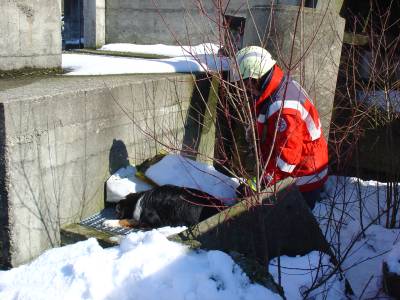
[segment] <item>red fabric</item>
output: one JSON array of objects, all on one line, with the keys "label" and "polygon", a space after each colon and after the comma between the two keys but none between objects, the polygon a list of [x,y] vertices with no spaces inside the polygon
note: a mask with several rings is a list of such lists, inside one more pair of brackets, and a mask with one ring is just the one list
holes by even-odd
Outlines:
[{"label": "red fabric", "polygon": [[264,90],[259,98],[256,103],[256,107],[257,113],[258,115],[261,104],[270,96],[271,96],[274,91],[279,87],[284,76],[284,74],[282,70],[276,65],[275,64],[273,71],[273,75],[270,82],[269,83]]},{"label": "red fabric", "polygon": [[[299,87],[297,83],[293,83],[290,78],[286,80],[282,80],[284,76],[282,70],[275,66],[270,82],[257,101],[257,117],[260,117],[260,111],[266,101],[270,101],[269,112],[266,123],[262,122],[263,117],[258,119],[262,121],[257,122],[257,130],[260,143],[260,151],[263,163],[267,162],[270,152],[272,151],[271,157],[267,164],[266,170],[264,174],[265,180],[271,185],[287,177],[292,177],[297,178],[296,183],[299,187],[300,191],[310,191],[322,186],[327,178],[328,155],[327,144],[320,128],[320,120],[316,109],[303,90]],[[293,99],[293,95],[300,95],[297,99]],[[267,132],[265,136],[264,126],[267,126]],[[275,131],[276,131],[275,143],[273,143]]]}]

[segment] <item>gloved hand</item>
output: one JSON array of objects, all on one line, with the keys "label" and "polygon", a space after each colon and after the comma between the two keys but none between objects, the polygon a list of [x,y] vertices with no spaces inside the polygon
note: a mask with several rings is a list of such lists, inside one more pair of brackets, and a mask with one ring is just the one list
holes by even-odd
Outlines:
[{"label": "gloved hand", "polygon": [[245,181],[247,182],[241,182],[241,183],[236,189],[236,194],[238,198],[250,197],[252,195],[256,192],[256,182],[254,177],[253,179],[249,179]]}]

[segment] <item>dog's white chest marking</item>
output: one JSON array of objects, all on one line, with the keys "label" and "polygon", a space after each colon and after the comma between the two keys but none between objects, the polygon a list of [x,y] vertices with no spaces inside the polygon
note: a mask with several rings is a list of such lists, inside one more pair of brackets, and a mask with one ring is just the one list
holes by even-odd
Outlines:
[{"label": "dog's white chest marking", "polygon": [[[143,207],[142,208],[142,203],[143,197],[144,196],[140,197],[135,206],[135,208],[132,216],[135,221],[139,222]],[[119,219],[109,219],[111,220],[106,220],[103,222],[103,226],[110,227],[122,227]]]},{"label": "dog's white chest marking", "polygon": [[133,219],[139,222],[140,221],[140,217],[142,212],[142,201],[144,197],[145,196],[141,196],[137,202],[135,206],[135,209],[133,213]]},{"label": "dog's white chest marking", "polygon": [[103,222],[103,226],[110,227],[121,227],[120,223],[118,222],[121,221],[116,219],[114,220],[106,220]]}]

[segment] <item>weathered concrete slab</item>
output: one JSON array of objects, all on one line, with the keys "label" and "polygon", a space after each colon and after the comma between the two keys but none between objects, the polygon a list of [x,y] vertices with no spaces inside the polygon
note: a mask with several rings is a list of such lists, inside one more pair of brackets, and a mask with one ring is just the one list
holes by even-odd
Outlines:
[{"label": "weathered concrete slab", "polygon": [[[367,180],[375,180],[383,182],[398,182],[400,177],[400,156],[395,154],[400,152],[400,118],[396,118],[391,121],[386,121],[386,124],[377,124],[376,120],[383,119],[385,112],[379,112],[375,115],[366,109],[364,109],[365,114],[369,113],[369,117],[362,120],[357,120],[357,130],[351,131],[348,130],[348,124],[351,124],[355,116],[351,114],[356,108],[351,108],[347,104],[348,108],[339,107],[333,116],[333,125],[331,131],[331,148],[335,150],[330,153],[330,157],[332,169],[336,174],[353,177],[358,177]],[[357,111],[362,112],[363,108],[357,108]],[[335,101],[340,102],[339,97]],[[362,135],[358,132],[362,130]]]},{"label": "weathered concrete slab", "polygon": [[314,250],[330,253],[329,245],[322,233],[317,222],[296,187],[287,181],[275,195],[271,194],[265,198],[263,204],[252,207],[248,199],[226,210],[171,238],[171,239],[206,249],[215,249],[228,252],[235,251],[254,259],[265,265],[272,258],[283,255],[293,256],[306,254]]},{"label": "weathered concrete slab", "polygon": [[[194,89],[194,75],[158,75],[154,74],[146,76],[67,77],[63,76],[0,81],[0,152],[1,156],[0,217],[1,222],[0,233],[1,248],[0,265],[13,266],[26,262],[47,248],[58,245],[60,241],[60,227],[80,220],[104,208],[104,183],[112,170],[121,167],[129,161],[136,164],[154,155],[162,148],[181,149],[185,139],[196,140],[186,133],[190,119],[199,117],[188,113],[189,106],[205,97]],[[197,143],[189,146],[201,147]],[[119,151],[114,151],[117,143]]]},{"label": "weathered concrete slab", "polygon": [[61,25],[60,2],[48,0],[29,1],[25,0],[15,0],[13,1],[0,1],[0,8],[1,13],[0,24],[0,31],[1,35],[0,44],[0,71],[27,68],[59,68],[61,65]]},{"label": "weathered concrete slab", "polygon": [[120,237],[113,235],[109,233],[103,232],[84,226],[77,224],[69,224],[69,225],[62,227],[60,231],[61,237],[61,244],[62,246],[75,243],[79,241],[82,241],[92,237],[97,239],[99,243],[102,247],[108,247],[117,246],[120,241]]}]

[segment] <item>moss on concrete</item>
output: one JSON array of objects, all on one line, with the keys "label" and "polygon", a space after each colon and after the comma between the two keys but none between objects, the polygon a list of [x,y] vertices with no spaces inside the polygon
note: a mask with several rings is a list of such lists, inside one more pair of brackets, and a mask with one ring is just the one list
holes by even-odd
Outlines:
[{"label": "moss on concrete", "polygon": [[49,68],[45,69],[27,68],[22,68],[24,69],[10,70],[11,71],[0,70],[0,79],[18,79],[22,78],[23,79],[27,78],[44,77],[63,73],[62,68]]},{"label": "moss on concrete", "polygon": [[95,230],[95,229],[84,226],[77,224],[70,224],[70,225],[63,227],[60,232],[61,234],[61,245],[66,245],[74,243],[85,240],[92,237],[96,238],[102,247],[110,247],[118,245],[118,241],[119,241],[117,237],[113,235],[108,233]]}]

